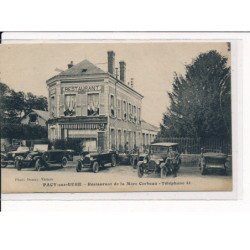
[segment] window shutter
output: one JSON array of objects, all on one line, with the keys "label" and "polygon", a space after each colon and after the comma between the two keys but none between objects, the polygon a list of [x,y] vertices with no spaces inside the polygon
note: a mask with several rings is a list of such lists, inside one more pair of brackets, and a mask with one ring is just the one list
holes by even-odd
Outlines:
[{"label": "window shutter", "polygon": [[105,97],[104,93],[100,93],[99,104],[100,109],[99,110],[99,114],[101,115],[105,115],[105,107],[104,103],[105,101]]},{"label": "window shutter", "polygon": [[83,94],[79,95],[81,96],[81,106],[82,116],[87,116],[87,94]]},{"label": "window shutter", "polygon": [[78,94],[76,96],[76,116],[81,116],[81,96],[82,95]]},{"label": "window shutter", "polygon": [[64,116],[64,95],[60,95],[59,99],[60,97],[59,102],[59,116]]}]

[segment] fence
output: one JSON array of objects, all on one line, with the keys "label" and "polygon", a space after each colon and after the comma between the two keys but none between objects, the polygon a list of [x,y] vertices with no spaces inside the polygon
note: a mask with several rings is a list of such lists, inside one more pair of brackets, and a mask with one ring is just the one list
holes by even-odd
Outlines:
[{"label": "fence", "polygon": [[182,153],[197,154],[201,153],[201,148],[203,148],[215,151],[220,151],[226,154],[230,154],[232,153],[230,140],[228,140],[217,138],[186,138],[178,137],[176,138],[156,138],[155,142],[172,142],[177,143],[179,144],[179,148]]}]

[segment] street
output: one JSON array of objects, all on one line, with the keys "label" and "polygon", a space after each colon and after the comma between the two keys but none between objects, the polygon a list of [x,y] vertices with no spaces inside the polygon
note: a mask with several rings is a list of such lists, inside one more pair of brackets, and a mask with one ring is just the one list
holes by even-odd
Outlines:
[{"label": "street", "polygon": [[[169,176],[165,177],[164,179],[160,178],[160,174],[145,174],[141,179],[137,175],[137,170],[128,165],[119,165],[115,167],[112,167],[108,165],[100,169],[98,173],[93,173],[91,169],[85,169],[81,172],[77,173],[75,167],[77,162],[71,162],[64,168],[58,167],[50,167],[49,169],[38,172],[28,168],[17,171],[12,165],[1,169],[2,173],[2,188],[3,192],[16,188],[22,192],[28,192],[32,187],[32,191],[38,189],[41,193],[41,186],[43,185],[44,192],[82,192],[129,191],[220,191],[232,191],[232,177],[230,172],[227,176],[221,175],[219,171],[215,171],[207,175],[201,175],[199,168],[195,164],[191,165],[186,163],[182,163],[177,177]],[[74,186],[74,183],[78,185],[79,184],[81,186]]]}]

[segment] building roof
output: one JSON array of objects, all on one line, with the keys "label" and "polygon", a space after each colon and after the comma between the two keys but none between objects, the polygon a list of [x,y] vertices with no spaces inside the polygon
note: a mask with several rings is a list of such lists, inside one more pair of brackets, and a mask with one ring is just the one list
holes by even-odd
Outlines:
[{"label": "building roof", "polygon": [[87,74],[98,74],[107,73],[92,63],[85,59],[86,60],[84,60],[77,64],[72,66],[71,68],[67,69],[59,74],[61,76],[65,75],[68,76],[82,75]]},{"label": "building roof", "polygon": [[142,119],[141,124],[142,130],[146,130],[158,132],[159,130],[159,128],[143,120]]},{"label": "building roof", "polygon": [[46,121],[50,120],[49,119],[49,112],[47,111],[40,110],[32,109],[33,113],[34,111],[35,113]]}]

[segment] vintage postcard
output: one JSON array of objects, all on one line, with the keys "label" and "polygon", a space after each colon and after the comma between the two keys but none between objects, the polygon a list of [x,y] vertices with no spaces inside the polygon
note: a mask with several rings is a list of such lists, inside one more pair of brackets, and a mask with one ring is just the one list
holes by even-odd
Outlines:
[{"label": "vintage postcard", "polygon": [[1,129],[1,193],[85,193],[128,192],[233,192],[232,107],[232,43],[228,41],[211,40],[201,41],[196,40],[170,41],[166,40],[156,41],[145,40],[141,41],[123,40],[125,41],[68,43],[13,43],[0,45]]}]

